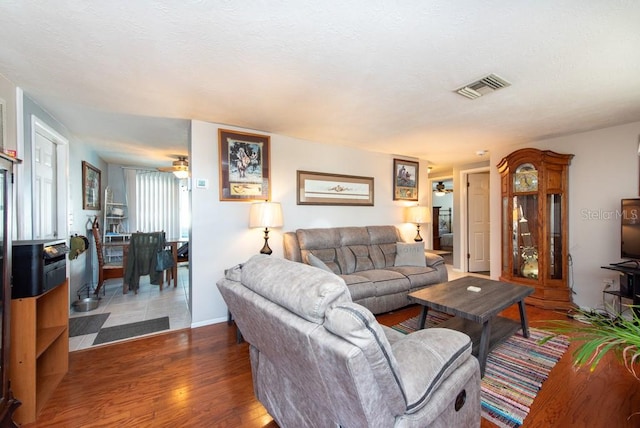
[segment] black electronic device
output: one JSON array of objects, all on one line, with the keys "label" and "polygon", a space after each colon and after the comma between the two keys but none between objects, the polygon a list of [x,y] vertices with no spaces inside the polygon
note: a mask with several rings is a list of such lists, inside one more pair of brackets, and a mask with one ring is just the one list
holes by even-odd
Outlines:
[{"label": "black electronic device", "polygon": [[640,198],[627,198],[621,200],[621,210],[619,214],[621,221],[621,235],[620,258],[627,260],[640,260]]},{"label": "black electronic device", "polygon": [[22,241],[13,241],[12,251],[13,255],[12,274],[12,299],[37,296],[62,284],[66,278],[66,255],[70,250],[64,241],[38,240],[24,240]]}]

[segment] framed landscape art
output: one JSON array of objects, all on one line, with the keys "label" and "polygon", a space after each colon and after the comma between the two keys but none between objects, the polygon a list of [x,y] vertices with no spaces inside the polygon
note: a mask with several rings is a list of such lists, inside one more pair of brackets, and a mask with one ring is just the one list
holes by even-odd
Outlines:
[{"label": "framed landscape art", "polygon": [[270,137],[266,136],[235,131],[219,129],[220,195],[220,201],[237,201],[270,200]]},{"label": "framed landscape art", "polygon": [[393,166],[394,173],[393,180],[393,200],[418,201],[419,163],[414,161],[398,159],[393,159]]},{"label": "framed landscape art", "polygon": [[337,205],[370,206],[374,205],[374,177],[365,177],[304,171],[297,171],[297,205]]}]

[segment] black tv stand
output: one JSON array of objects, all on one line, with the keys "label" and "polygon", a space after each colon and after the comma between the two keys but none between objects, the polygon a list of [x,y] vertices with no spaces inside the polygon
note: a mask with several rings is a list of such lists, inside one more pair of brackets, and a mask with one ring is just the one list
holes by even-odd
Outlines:
[{"label": "black tv stand", "polygon": [[620,273],[620,287],[619,291],[615,290],[604,290],[604,293],[610,294],[618,297],[620,305],[622,298],[633,299],[633,305],[638,307],[633,309],[636,315],[640,315],[640,264],[635,260],[627,260],[619,263],[613,263],[607,266],[603,266],[600,268],[616,271]]},{"label": "black tv stand", "polygon": [[640,262],[637,260],[626,260],[619,262],[610,264],[610,266],[621,266],[630,267],[632,266],[626,266],[632,264],[634,265],[636,269],[640,269]]}]

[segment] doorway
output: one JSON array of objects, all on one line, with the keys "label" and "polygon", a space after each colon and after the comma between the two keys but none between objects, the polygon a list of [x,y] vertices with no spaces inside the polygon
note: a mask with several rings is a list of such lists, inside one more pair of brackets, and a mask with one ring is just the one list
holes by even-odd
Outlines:
[{"label": "doorway", "polygon": [[[469,175],[485,173],[488,181],[486,187],[486,200],[483,196],[482,202],[476,201],[473,203],[480,204],[486,204],[486,211],[482,216],[488,224],[490,218],[489,199],[490,167],[482,167],[472,169],[459,171],[457,175],[460,185],[456,187],[460,190],[459,193],[455,199],[458,215],[455,222],[456,227],[459,229],[459,234],[456,238],[454,244],[459,251],[456,252],[457,256],[455,259],[454,265],[462,272],[469,272],[469,260],[471,256],[470,250],[474,252],[475,248],[471,249],[469,244],[471,241],[469,237],[469,221],[471,208],[469,206],[468,190],[467,185]],[[483,245],[483,257],[490,261],[489,256],[491,250]],[[478,271],[486,274],[490,274],[490,267],[487,265],[486,270]],[[490,240],[488,234],[483,238],[490,247]],[[479,256],[473,255],[477,258]]]},{"label": "doorway", "polygon": [[34,239],[55,239],[67,236],[67,186],[61,184],[66,182],[65,172],[67,171],[68,155],[68,140],[35,116],[31,116],[32,135],[31,144],[31,161],[33,174],[32,179],[32,213],[30,225],[24,224],[30,229],[22,236],[30,236]]},{"label": "doorway", "polygon": [[432,221],[433,235],[432,234],[433,243],[432,248],[435,253],[443,256],[446,264],[453,265],[454,255],[454,239],[456,231],[454,225],[454,189],[452,177],[439,177],[431,180],[433,217]]},{"label": "doorway", "polygon": [[466,212],[467,228],[467,247],[468,251],[467,264],[468,272],[477,273],[489,274],[490,268],[490,225],[489,192],[489,172],[481,172],[477,173],[472,173],[467,175],[467,208]]}]

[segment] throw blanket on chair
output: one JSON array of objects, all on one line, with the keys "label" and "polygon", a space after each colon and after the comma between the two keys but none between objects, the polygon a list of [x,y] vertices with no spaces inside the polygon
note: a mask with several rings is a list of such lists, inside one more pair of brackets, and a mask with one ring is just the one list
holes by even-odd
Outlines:
[{"label": "throw blanket on chair", "polygon": [[131,290],[138,291],[140,276],[145,275],[150,275],[150,284],[157,285],[162,284],[162,271],[157,271],[157,253],[165,248],[165,241],[164,232],[154,232],[152,233],[133,233],[131,236],[124,276],[124,280]]}]

